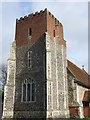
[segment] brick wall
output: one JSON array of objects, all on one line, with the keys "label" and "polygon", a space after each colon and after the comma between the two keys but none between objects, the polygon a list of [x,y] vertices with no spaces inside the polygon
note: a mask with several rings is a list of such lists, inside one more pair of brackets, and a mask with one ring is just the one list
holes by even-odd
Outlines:
[{"label": "brick wall", "polygon": [[22,46],[29,43],[29,37],[28,39],[29,33],[29,28],[32,28],[32,33],[31,44],[35,43],[41,36],[41,35],[45,33],[46,29],[46,11],[42,12],[41,12],[34,15],[30,15],[29,17],[23,19],[22,17],[19,22],[18,20],[16,23],[16,37],[15,38],[16,42],[16,46]]},{"label": "brick wall", "polygon": [[62,40],[63,38],[63,27],[61,23],[49,12],[47,14],[47,31],[50,35],[50,38],[53,42],[54,34],[54,29],[55,31],[55,36],[57,36],[61,38]]},{"label": "brick wall", "polygon": [[85,107],[83,108],[84,116],[85,117],[90,117],[90,107]]},{"label": "brick wall", "polygon": [[78,108],[72,107],[69,108],[70,112],[70,117],[73,118],[77,118],[79,116],[79,112]]},{"label": "brick wall", "polygon": [[[31,14],[27,17],[26,15],[23,19],[21,16],[20,20],[16,20],[16,33],[15,38],[16,42],[16,46],[19,47],[27,44],[31,43],[31,45],[35,43],[40,37],[41,36],[46,32],[48,32],[50,35],[50,40],[53,41],[54,35],[54,29],[55,31],[55,36],[58,36],[59,39],[57,41],[58,44],[64,44],[62,45],[66,46],[66,42],[63,38],[63,27],[61,23],[46,9],[44,10],[46,11],[40,11],[40,13]],[[32,37],[30,41],[29,41],[29,28],[32,28]]]}]

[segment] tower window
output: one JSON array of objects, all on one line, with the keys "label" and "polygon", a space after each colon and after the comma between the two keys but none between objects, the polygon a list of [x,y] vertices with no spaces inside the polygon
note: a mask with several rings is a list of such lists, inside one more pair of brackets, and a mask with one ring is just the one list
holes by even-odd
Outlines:
[{"label": "tower window", "polygon": [[53,32],[53,36],[55,37],[55,29]]},{"label": "tower window", "polygon": [[28,89],[27,92],[27,101],[30,101],[30,91],[31,93],[30,88],[31,87],[29,83],[28,82],[27,89]]},{"label": "tower window", "polygon": [[23,84],[23,101],[26,101],[26,84]]},{"label": "tower window", "polygon": [[32,36],[32,28],[29,28],[29,36]]},{"label": "tower window", "polygon": [[24,84],[23,82],[22,89],[22,102],[31,102],[35,101],[35,84],[33,83],[28,83],[28,82],[27,80]]},{"label": "tower window", "polygon": [[32,51],[28,51],[28,67],[31,68],[32,66],[32,60],[31,59],[32,55]]},{"label": "tower window", "polygon": [[30,40],[32,37],[32,28],[29,28],[28,32],[28,36]]},{"label": "tower window", "polygon": [[32,87],[32,101],[35,101],[35,84],[33,82]]}]

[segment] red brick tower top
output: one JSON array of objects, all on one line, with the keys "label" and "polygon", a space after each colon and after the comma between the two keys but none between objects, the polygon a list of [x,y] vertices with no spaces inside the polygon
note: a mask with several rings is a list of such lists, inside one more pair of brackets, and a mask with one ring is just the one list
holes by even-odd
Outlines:
[{"label": "red brick tower top", "polygon": [[54,36],[55,37],[59,38],[57,39],[57,43],[60,43],[65,45],[66,47],[66,43],[63,38],[63,27],[61,23],[46,9],[43,11],[42,10],[38,13],[37,11],[35,14],[31,14],[27,16],[26,15],[23,19],[22,17],[18,20],[17,18],[16,23],[16,34],[15,38],[16,42],[16,46],[18,47],[28,44],[30,40],[31,45],[35,43],[37,41],[38,41],[41,36],[46,32],[48,32],[50,36],[51,41],[53,41]]}]

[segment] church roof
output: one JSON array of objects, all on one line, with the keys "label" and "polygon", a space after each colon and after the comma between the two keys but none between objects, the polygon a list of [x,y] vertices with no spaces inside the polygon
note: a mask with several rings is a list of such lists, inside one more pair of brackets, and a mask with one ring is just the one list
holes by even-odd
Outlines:
[{"label": "church roof", "polygon": [[90,91],[85,91],[83,99],[83,101],[87,102],[85,101],[90,102]]},{"label": "church roof", "polygon": [[75,78],[75,82],[79,83],[78,84],[83,86],[86,87],[90,88],[90,77],[86,71],[82,69],[81,69],[75,65],[75,64],[68,60],[67,61],[67,67],[69,71],[73,74]]}]

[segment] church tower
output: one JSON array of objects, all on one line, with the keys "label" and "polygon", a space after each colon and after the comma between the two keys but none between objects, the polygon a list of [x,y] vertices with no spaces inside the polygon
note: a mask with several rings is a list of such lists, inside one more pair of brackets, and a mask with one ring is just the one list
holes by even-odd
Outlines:
[{"label": "church tower", "polygon": [[22,18],[22,17],[18,20],[16,20],[16,30],[15,41],[11,46],[11,53],[10,58],[8,61],[8,74],[7,81],[5,86],[4,95],[4,101],[3,114],[2,118],[55,118],[65,118],[69,117],[68,106],[68,93],[67,78],[66,63],[67,65],[66,54],[66,41],[64,40],[63,33],[63,27],[61,23],[46,9],[44,11],[36,12],[35,14],[31,14]]}]

